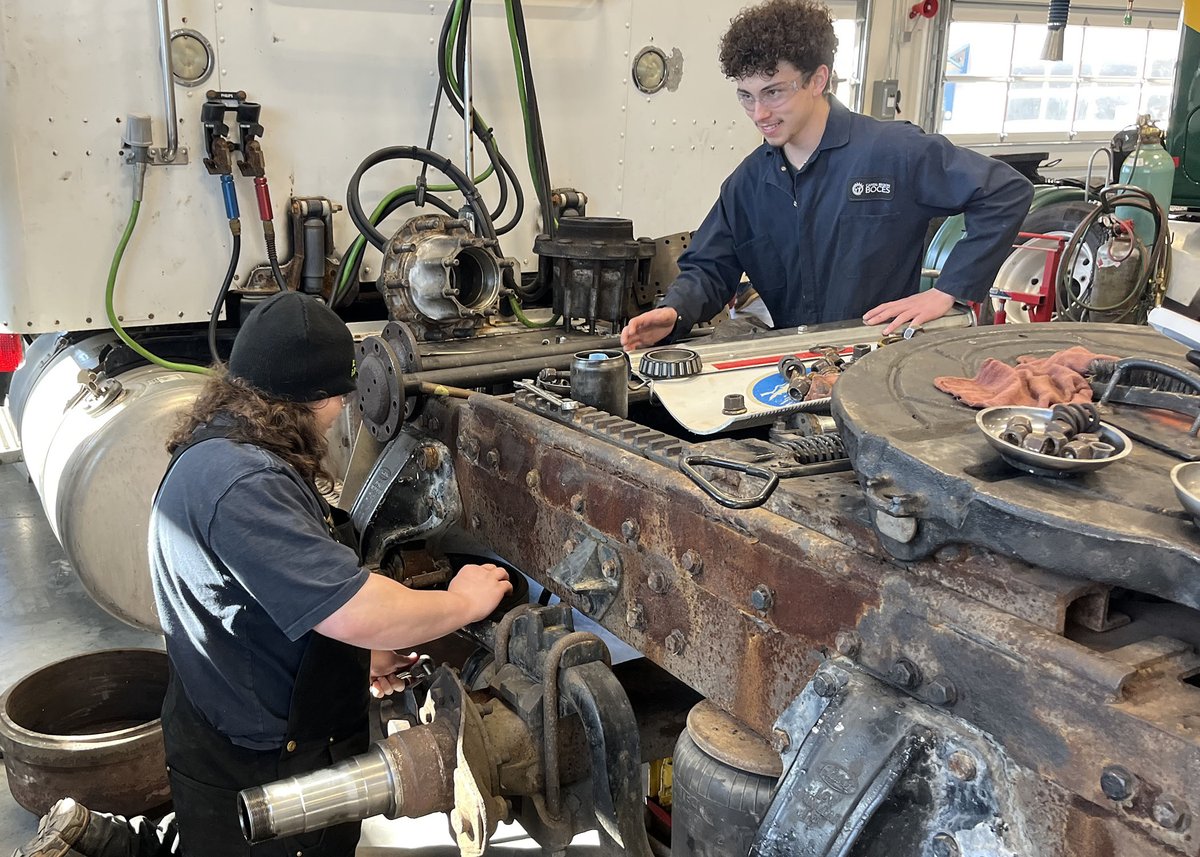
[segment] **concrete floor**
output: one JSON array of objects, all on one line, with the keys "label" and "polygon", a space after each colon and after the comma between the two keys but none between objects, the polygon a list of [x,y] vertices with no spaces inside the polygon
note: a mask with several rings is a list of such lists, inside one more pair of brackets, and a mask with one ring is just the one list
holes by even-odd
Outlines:
[{"label": "concrete floor", "polygon": [[[20,464],[1,464],[0,469],[0,653],[0,692],[25,675],[51,663],[74,655],[106,648],[144,647],[163,648],[161,636],[129,627],[106,613],[89,598],[49,526],[38,499]],[[379,817],[365,821],[358,853],[361,857],[386,857],[403,854],[412,857],[453,857],[459,853],[450,834],[446,817],[438,814],[424,819],[392,821]],[[9,794],[7,776],[0,779],[0,855],[8,855],[35,832],[38,819],[18,805]],[[541,850],[517,825],[503,825],[497,832],[487,853],[500,857]],[[579,836],[567,851],[571,857],[591,857],[600,853],[595,832]]]}]

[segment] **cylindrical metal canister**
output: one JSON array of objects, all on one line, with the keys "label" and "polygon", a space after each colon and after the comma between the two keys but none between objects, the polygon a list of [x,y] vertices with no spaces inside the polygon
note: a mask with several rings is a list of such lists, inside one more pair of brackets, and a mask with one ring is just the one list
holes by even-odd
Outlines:
[{"label": "cylindrical metal canister", "polygon": [[610,413],[623,418],[628,417],[628,392],[629,364],[624,352],[616,350],[577,351],[572,362],[570,373],[572,398],[581,403]]}]

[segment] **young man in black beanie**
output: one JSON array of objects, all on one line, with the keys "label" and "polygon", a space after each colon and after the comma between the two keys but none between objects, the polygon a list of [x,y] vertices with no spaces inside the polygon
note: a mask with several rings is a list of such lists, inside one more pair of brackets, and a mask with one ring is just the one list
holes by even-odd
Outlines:
[{"label": "young man in black beanie", "polygon": [[216,369],[167,445],[173,456],[152,508],[149,543],[156,601],[172,668],[162,719],[175,815],[161,826],[90,812],[71,801],[61,801],[46,818],[37,837],[13,857],[58,857],[72,853],[101,857],[175,853],[181,845],[189,857],[272,854],[330,857],[354,855],[360,825],[347,824],[250,848],[239,829],[236,796],[241,789],[318,769],[367,750],[368,690],[379,696],[404,686],[394,675],[413,660],[396,654],[488,616],[511,589],[506,572],[492,564],[464,566],[445,591],[416,591],[359,566],[355,549],[339,542],[331,524],[329,507],[316,489],[328,432],[341,410],[343,396],[353,390],[353,337],[338,317],[315,298],[285,291],[265,301],[251,313],[235,340],[227,370]]}]

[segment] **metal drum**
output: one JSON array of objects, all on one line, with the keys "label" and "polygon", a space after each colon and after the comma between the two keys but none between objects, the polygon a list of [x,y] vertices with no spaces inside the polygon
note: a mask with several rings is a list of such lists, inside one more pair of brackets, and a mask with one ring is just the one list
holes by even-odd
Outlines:
[{"label": "metal drum", "polygon": [[70,795],[93,810],[135,816],[161,808],[170,800],[160,716],[167,685],[168,666],[166,653],[147,649],[104,650],[63,660],[26,675],[0,697],[0,738],[11,795],[20,805],[35,814],[43,815],[58,798]]}]

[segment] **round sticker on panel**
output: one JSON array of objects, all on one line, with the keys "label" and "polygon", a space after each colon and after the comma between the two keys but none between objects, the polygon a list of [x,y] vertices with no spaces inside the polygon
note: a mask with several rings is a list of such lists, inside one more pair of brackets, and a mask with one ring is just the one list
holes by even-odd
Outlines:
[{"label": "round sticker on panel", "polygon": [[779,407],[796,404],[789,394],[789,383],[776,371],[757,381],[753,386],[751,392],[756,400],[768,406]]}]

